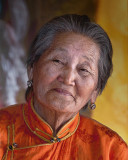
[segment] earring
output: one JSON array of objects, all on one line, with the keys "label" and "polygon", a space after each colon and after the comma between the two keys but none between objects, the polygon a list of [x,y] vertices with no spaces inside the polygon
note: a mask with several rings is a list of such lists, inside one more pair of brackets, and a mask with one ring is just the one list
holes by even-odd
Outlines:
[{"label": "earring", "polygon": [[28,80],[27,82],[27,86],[30,88],[31,88],[33,84],[32,80]]},{"label": "earring", "polygon": [[94,110],[96,107],[97,106],[93,103],[91,104],[90,105],[90,109]]}]

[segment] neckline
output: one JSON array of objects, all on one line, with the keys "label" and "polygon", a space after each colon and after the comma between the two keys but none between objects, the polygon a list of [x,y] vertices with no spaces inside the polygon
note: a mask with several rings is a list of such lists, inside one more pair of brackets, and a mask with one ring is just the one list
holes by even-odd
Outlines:
[{"label": "neckline", "polygon": [[62,141],[68,138],[74,134],[78,127],[80,119],[79,113],[78,113],[64,125],[61,128],[57,133],[56,136],[53,136],[53,130],[51,126],[44,120],[38,115],[33,106],[33,101],[31,98],[23,107],[23,116],[24,120],[30,131],[44,141],[44,143],[54,143]]}]

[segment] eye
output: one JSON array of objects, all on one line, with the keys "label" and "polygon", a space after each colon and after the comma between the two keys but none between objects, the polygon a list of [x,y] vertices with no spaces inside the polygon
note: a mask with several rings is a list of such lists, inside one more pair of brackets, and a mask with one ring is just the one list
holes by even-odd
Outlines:
[{"label": "eye", "polygon": [[57,59],[54,59],[53,62],[60,63],[61,63],[61,61]]},{"label": "eye", "polygon": [[87,69],[81,68],[80,71],[84,72],[88,72],[88,70]]},{"label": "eye", "polygon": [[81,75],[82,76],[88,76],[90,72],[86,69],[85,68],[81,68],[80,67],[79,72]]},{"label": "eye", "polygon": [[63,62],[58,59],[53,59],[52,61],[57,64],[65,64]]}]

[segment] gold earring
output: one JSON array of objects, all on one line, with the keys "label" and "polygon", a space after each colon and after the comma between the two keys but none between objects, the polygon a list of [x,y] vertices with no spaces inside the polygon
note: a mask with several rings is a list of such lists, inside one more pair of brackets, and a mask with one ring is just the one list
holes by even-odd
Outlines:
[{"label": "gold earring", "polygon": [[90,109],[93,110],[97,107],[96,106],[93,102],[91,105],[90,103]]}]

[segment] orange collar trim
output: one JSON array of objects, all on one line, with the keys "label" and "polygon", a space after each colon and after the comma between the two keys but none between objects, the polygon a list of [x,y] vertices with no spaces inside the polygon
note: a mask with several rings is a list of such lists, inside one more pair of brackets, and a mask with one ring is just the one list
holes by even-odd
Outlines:
[{"label": "orange collar trim", "polygon": [[23,106],[23,114],[24,120],[26,124],[32,133],[39,137],[41,139],[45,142],[52,143],[59,142],[66,139],[72,135],[74,134],[78,127],[80,119],[79,114],[79,113],[75,116],[69,121],[60,129],[56,135],[57,136],[53,136],[53,130],[50,125],[39,116],[34,109],[32,100],[30,100],[27,104]]}]

